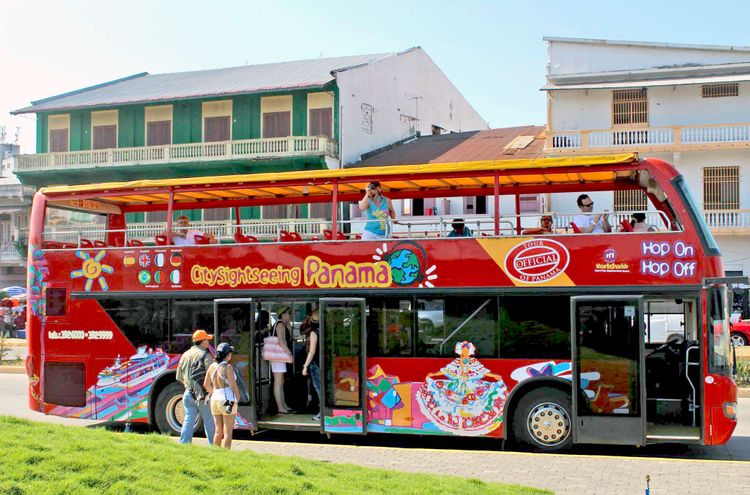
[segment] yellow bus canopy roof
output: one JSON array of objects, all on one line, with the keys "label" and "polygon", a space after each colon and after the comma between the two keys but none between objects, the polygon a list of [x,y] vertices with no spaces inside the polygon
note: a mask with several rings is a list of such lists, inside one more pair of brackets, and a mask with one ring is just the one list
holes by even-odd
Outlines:
[{"label": "yellow bus canopy roof", "polygon": [[[339,194],[349,194],[362,191],[370,181],[378,180],[384,190],[403,192],[442,189],[454,191],[473,188],[494,186],[494,172],[500,171],[500,186],[574,184],[612,182],[624,175],[607,168],[613,166],[638,163],[638,154],[618,154],[613,155],[496,160],[450,163],[369,167],[275,173],[266,173],[135,181],[47,187],[39,190],[52,201],[59,197],[73,198],[77,196],[100,200],[123,206],[167,203],[169,190],[173,192],[176,203],[216,200],[257,199],[286,197],[323,196],[332,194],[334,182],[339,182]],[[562,170],[567,167],[580,167],[584,169],[576,171]]]}]

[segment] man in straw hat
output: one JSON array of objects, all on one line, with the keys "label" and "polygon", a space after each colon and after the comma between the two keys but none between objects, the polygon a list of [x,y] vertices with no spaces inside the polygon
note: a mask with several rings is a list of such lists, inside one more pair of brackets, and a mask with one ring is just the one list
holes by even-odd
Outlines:
[{"label": "man in straw hat", "polygon": [[204,429],[209,445],[211,444],[214,436],[214,421],[210,409],[209,399],[212,391],[203,388],[203,383],[206,371],[214,361],[209,348],[210,339],[214,338],[204,330],[198,328],[192,335],[193,346],[181,356],[177,370],[176,379],[185,386],[182,402],[185,414],[180,437],[180,443],[191,443],[195,426],[199,415],[203,420]]}]

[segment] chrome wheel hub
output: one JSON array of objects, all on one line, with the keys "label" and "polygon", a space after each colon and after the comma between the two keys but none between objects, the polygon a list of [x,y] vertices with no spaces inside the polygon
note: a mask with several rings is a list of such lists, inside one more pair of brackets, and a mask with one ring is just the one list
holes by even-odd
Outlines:
[{"label": "chrome wheel hub", "polygon": [[558,445],[564,442],[570,434],[571,426],[570,418],[563,407],[555,403],[548,402],[539,404],[532,409],[529,414],[527,420],[527,429],[530,436],[540,445],[546,447],[550,447]]}]

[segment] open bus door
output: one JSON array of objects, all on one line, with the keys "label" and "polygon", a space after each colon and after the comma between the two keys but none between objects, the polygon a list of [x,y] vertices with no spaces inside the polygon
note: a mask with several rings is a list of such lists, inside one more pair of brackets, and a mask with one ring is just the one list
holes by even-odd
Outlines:
[{"label": "open bus door", "polygon": [[248,427],[253,430],[257,429],[256,398],[258,394],[255,367],[258,358],[255,334],[255,322],[258,309],[255,300],[247,298],[214,299],[214,346],[224,341],[235,347],[232,363],[237,370],[239,376],[238,387],[245,390],[247,401],[240,400],[238,405],[237,426],[242,427]]},{"label": "open bus door", "polygon": [[574,443],[594,443],[644,445],[646,438],[644,340],[643,300],[639,296],[582,296],[571,298],[571,340],[573,352],[573,389]]},{"label": "open bus door", "polygon": [[364,385],[366,352],[365,321],[365,300],[360,298],[324,298],[320,300],[321,378],[321,427],[324,432],[332,433],[366,434],[366,390]]}]

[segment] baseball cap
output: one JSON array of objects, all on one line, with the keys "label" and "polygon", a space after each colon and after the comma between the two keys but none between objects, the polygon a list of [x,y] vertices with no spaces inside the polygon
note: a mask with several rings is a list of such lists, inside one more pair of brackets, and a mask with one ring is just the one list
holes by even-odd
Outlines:
[{"label": "baseball cap", "polygon": [[212,340],[213,336],[208,334],[205,330],[199,329],[194,332],[192,336],[192,340],[195,342],[199,342],[205,340]]}]

